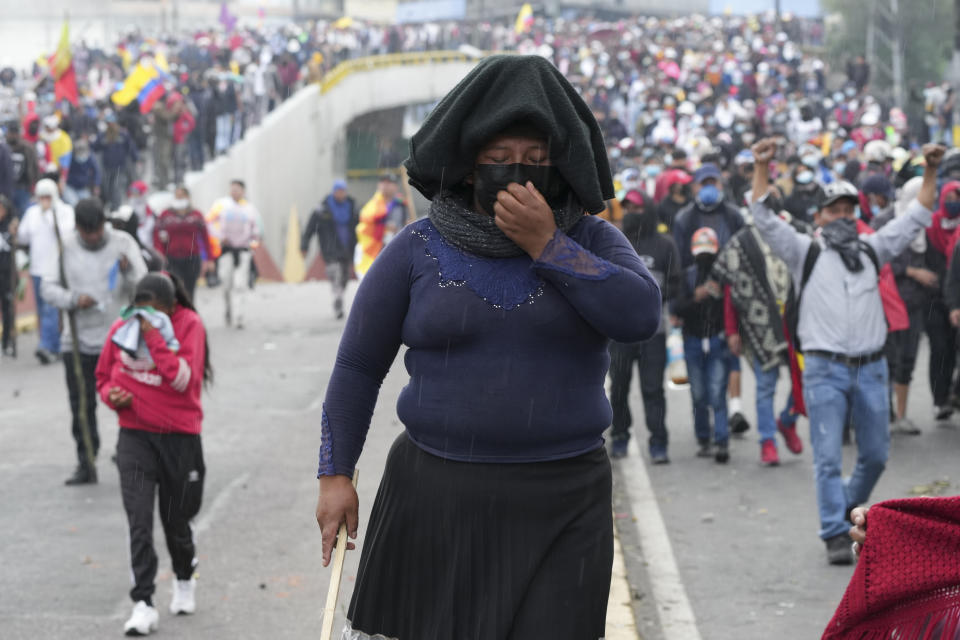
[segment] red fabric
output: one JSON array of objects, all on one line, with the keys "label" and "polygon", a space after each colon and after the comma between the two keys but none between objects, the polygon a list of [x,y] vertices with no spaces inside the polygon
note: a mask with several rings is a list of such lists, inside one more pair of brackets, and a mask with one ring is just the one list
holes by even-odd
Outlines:
[{"label": "red fabric", "polygon": [[862,150],[867,143],[876,140],[883,140],[885,136],[880,128],[874,127],[862,127],[854,130],[851,134],[851,139],[857,143],[858,147]]},{"label": "red fabric", "polygon": [[[880,269],[878,285],[884,311],[888,325],[888,332],[905,330],[909,328],[909,316],[905,305],[899,293],[892,267],[887,263]],[[876,232],[861,220],[857,220],[858,234],[871,234]]]},{"label": "red fabric", "polygon": [[[109,390],[114,387],[122,388],[135,396],[131,406],[117,411],[120,427],[160,433],[200,434],[203,415],[201,400],[203,381],[206,335],[202,322],[194,311],[178,306],[170,319],[181,349],[175,353],[170,350],[158,330],[147,331],[144,338],[155,366],[148,370],[135,370],[128,366],[129,361],[112,341],[113,334],[126,322],[120,319],[111,327],[96,369],[97,390],[103,402],[109,407],[114,408],[109,401]],[[184,392],[178,391],[171,385],[182,371],[181,361],[189,368],[190,376]]]},{"label": "red fabric", "polygon": [[55,101],[67,100],[76,107],[79,103],[79,94],[74,67],[71,63],[66,71],[58,78],[55,81],[54,87],[55,93]]},{"label": "red fabric", "polygon": [[24,117],[21,124],[22,128],[21,134],[24,140],[32,144],[36,143],[38,139],[38,134],[31,135],[29,131],[30,124],[40,118],[35,111],[35,103],[31,101],[28,105],[28,112]]},{"label": "red fabric", "polygon": [[656,178],[654,192],[654,202],[658,204],[668,193],[671,186],[676,183],[687,184],[691,182],[692,178],[687,172],[680,169],[669,169]]},{"label": "red fabric", "polygon": [[861,216],[861,219],[869,224],[873,217],[871,208],[868,196],[862,191],[858,191],[858,198]]},{"label": "red fabric", "polygon": [[933,215],[931,224],[927,229],[927,236],[932,246],[946,257],[949,261],[958,238],[957,234],[959,227],[952,229],[945,229],[941,226],[944,220],[949,220],[945,208],[945,197],[949,192],[960,190],[960,181],[948,181],[941,189],[938,209]]},{"label": "red fabric", "polygon": [[784,320],[783,327],[788,347],[788,362],[791,378],[791,393],[794,402],[793,413],[799,415],[807,416],[807,412],[803,395],[802,372],[798,355],[794,345],[794,337],[790,332],[785,318]]},{"label": "red fabric", "polygon": [[187,258],[199,255],[205,259],[211,259],[214,254],[211,244],[206,221],[202,213],[196,210],[190,211],[186,216],[181,216],[172,210],[167,210],[158,218],[154,230],[154,242],[155,248],[169,258]]},{"label": "red fabric", "polygon": [[173,142],[178,145],[184,143],[189,135],[194,129],[196,125],[195,119],[189,108],[184,108],[173,126]]},{"label": "red fabric", "polygon": [[727,337],[739,334],[739,323],[736,309],[733,303],[731,293],[731,285],[725,285],[724,290],[724,315],[725,333]]},{"label": "red fabric", "polygon": [[867,517],[867,537],[859,561],[839,607],[823,634],[822,640],[888,640],[893,637],[908,640],[953,640],[960,629],[960,497],[943,498],[918,498],[891,500],[879,503],[870,508]]}]

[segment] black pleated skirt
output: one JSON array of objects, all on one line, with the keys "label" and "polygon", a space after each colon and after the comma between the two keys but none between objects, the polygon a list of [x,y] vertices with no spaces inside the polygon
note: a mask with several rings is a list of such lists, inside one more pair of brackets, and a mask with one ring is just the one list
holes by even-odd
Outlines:
[{"label": "black pleated skirt", "polygon": [[349,622],[343,638],[382,637],[399,640],[596,640],[603,637],[613,555],[611,469],[605,448],[560,461],[522,464],[465,463],[446,460],[419,449],[404,432],[393,444],[377,495],[361,555],[359,571],[348,614]]}]

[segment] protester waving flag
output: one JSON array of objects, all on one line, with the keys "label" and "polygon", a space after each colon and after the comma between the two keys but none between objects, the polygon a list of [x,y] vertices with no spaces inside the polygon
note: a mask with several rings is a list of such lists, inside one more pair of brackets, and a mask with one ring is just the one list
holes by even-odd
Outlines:
[{"label": "protester waving flag", "polygon": [[78,90],[69,42],[69,25],[65,22],[63,26],[59,43],[56,51],[50,59],[50,71],[55,81],[54,88],[56,101],[67,100],[74,105],[78,105]]}]

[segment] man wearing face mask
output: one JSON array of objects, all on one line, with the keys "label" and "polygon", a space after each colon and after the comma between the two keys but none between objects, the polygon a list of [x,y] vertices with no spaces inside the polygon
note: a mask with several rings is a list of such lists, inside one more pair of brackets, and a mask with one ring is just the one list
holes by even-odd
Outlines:
[{"label": "man wearing face mask", "polygon": [[870,206],[870,226],[875,229],[879,229],[891,220],[894,214],[893,201],[893,187],[888,178],[881,174],[874,174],[865,179],[860,189]]},{"label": "man wearing face mask", "polygon": [[[787,264],[797,292],[799,314],[797,333],[804,355],[804,399],[810,419],[820,523],[819,535],[825,543],[829,564],[852,564],[849,511],[867,501],[885,466],[889,450],[889,404],[888,371],[883,349],[887,339],[887,326],[878,285],[879,268],[904,251],[923,228],[930,224],[936,191],[936,172],[946,148],[931,144],[923,148],[927,164],[920,192],[904,214],[873,234],[858,235],[854,211],[858,196],[855,187],[843,182],[828,185],[813,222],[820,228],[813,238],[798,232],[772,212],[767,203],[769,187],[768,164],[776,151],[776,142],[767,138],[753,147],[756,164],[752,209],[755,225],[773,252]],[[843,479],[842,433],[849,416],[852,420],[858,449],[857,465],[849,479]]]},{"label": "man wearing face mask", "polygon": [[170,271],[181,279],[191,299],[194,298],[196,283],[202,272],[209,272],[213,267],[212,258],[213,252],[205,218],[190,202],[190,194],[185,186],[180,185],[175,189],[174,198],[169,208],[160,215],[153,232],[153,244],[167,259]]},{"label": "man wearing face mask", "polygon": [[59,330],[59,315],[56,308],[47,303],[42,294],[41,286],[43,277],[55,267],[58,252],[54,227],[55,222],[62,236],[68,235],[74,231],[74,209],[60,200],[57,184],[51,178],[38,181],[35,190],[36,204],[28,208],[19,226],[17,241],[20,246],[29,248],[30,273],[33,284],[39,324],[39,344],[35,355],[43,366],[54,361],[60,351]]},{"label": "man wearing face mask", "polygon": [[729,181],[729,196],[732,203],[739,206],[745,203],[745,194],[751,189],[753,170],[753,157],[751,152],[747,148],[737,154],[734,160],[734,172]]},{"label": "man wearing face mask", "polygon": [[815,178],[814,171],[803,163],[794,168],[793,177],[794,188],[790,195],[783,202],[784,209],[795,219],[802,221],[808,224],[812,223],[813,216],[822,198],[823,190]]},{"label": "man wearing face mask", "polygon": [[718,167],[712,163],[706,163],[693,176],[692,187],[694,198],[688,205],[677,214],[673,229],[674,241],[680,252],[683,268],[693,264],[693,255],[690,249],[693,232],[701,227],[710,227],[716,232],[720,248],[724,246],[734,234],[743,227],[744,221],[736,207],[725,200],[722,175]]},{"label": "man wearing face mask", "polygon": [[98,161],[91,155],[89,143],[82,139],[75,144],[73,156],[67,175],[66,184],[64,191],[64,201],[74,207],[82,199],[93,197],[98,197],[101,183],[101,171]]},{"label": "man wearing face mask", "polygon": [[[48,303],[61,310],[75,312],[78,348],[86,398],[87,419],[95,457],[99,444],[96,416],[96,364],[110,327],[122,308],[130,303],[136,283],[148,272],[137,244],[128,234],[114,230],[107,225],[102,203],[96,199],[86,199],[79,202],[76,208],[76,232],[61,235],[64,283],[60,276],[59,260],[55,260],[43,278],[42,295]],[[61,343],[72,417],[72,431],[76,444],[78,466],[66,484],[77,485],[97,482],[96,468],[88,461],[82,437],[79,414],[79,385],[75,376],[73,342],[69,322],[64,322]]]},{"label": "man wearing face mask", "polygon": [[[931,353],[929,368],[930,385],[935,407],[935,419],[946,420],[952,415],[958,394],[953,382],[953,375],[956,364],[956,333],[948,319],[949,312],[939,288],[927,313],[926,327]],[[939,207],[933,216],[932,223],[926,231],[930,249],[927,253],[930,258],[936,278],[941,283],[946,280],[950,259],[953,255],[960,228],[960,181],[949,180],[943,185],[940,192]]]},{"label": "man wearing face mask", "polygon": [[[626,457],[632,421],[628,399],[634,363],[638,366],[641,392],[648,429],[650,435],[648,443],[650,459],[655,464],[668,464],[669,458],[667,453],[668,435],[665,420],[666,404],[664,392],[664,375],[667,357],[666,347],[667,313],[663,312],[661,325],[654,337],[645,342],[629,343],[611,342],[609,349],[611,358],[610,371],[611,384],[610,401],[613,409],[611,458]],[[659,222],[656,210],[645,196],[636,190],[630,190],[624,198],[623,232],[647,268],[660,285],[664,306],[675,297],[680,281],[679,255],[671,237],[658,232]]]},{"label": "man wearing face mask", "polygon": [[657,214],[660,222],[672,231],[674,222],[678,213],[689,203],[689,185],[693,178],[685,171],[678,169],[671,169],[662,175],[667,195],[657,204]]}]

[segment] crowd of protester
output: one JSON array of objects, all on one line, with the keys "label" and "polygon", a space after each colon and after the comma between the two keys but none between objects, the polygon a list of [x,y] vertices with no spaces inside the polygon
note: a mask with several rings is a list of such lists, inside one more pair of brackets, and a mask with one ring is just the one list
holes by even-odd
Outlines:
[{"label": "crowd of protester", "polygon": [[[602,215],[620,228],[660,285],[665,318],[651,340],[611,346],[612,458],[626,457],[633,420],[628,405],[632,369],[638,364],[651,463],[668,465],[670,424],[688,422],[668,413],[665,380],[690,387],[697,455],[726,465],[731,457],[730,439],[756,426],[761,463],[779,465],[778,433],[791,455],[803,452],[799,416],[817,414],[833,431],[812,441],[821,527],[831,564],[852,560],[845,532],[853,508],[867,501],[889,454],[889,433],[914,436],[923,432],[906,409],[922,335],[927,335],[931,353],[926,377],[938,421],[960,409],[956,330],[960,325],[960,265],[955,258],[960,230],[960,152],[953,148],[953,92],[934,81],[904,110],[872,90],[870,67],[861,56],[837,70],[820,55],[824,24],[794,18],[778,24],[771,15],[747,17],[632,18],[611,22],[535,19],[521,30],[509,24],[432,24],[384,27],[357,22],[276,28],[227,26],[177,37],[125,36],[112,51],[75,44],[72,56],[80,88],[78,105],[54,100],[53,78],[39,61],[30,71],[0,70],[0,118],[6,136],[0,146],[0,291],[4,353],[13,355],[11,301],[16,290],[15,247],[27,248],[40,322],[37,356],[46,365],[69,351],[74,336],[59,329],[58,310],[89,309],[115,317],[113,254],[104,263],[85,254],[107,243],[125,256],[119,270],[131,292],[146,270],[170,269],[189,302],[199,277],[224,272],[227,322],[241,328],[262,225],[240,179],[206,216],[192,205],[183,175],[226,151],[280,103],[345,59],[365,55],[469,47],[533,54],[549,59],[577,90],[601,127],[617,192]],[[341,319],[350,269],[362,276],[409,217],[397,176],[388,174],[367,206],[357,206],[345,181],[338,181],[311,218],[300,247],[305,254],[316,235],[335,290],[334,313]],[[81,240],[70,249],[105,273],[109,303],[72,297],[53,272],[59,252],[76,229]],[[160,96],[146,110],[138,99],[120,105],[113,97],[126,78],[140,66],[159,70]],[[80,439],[79,390],[70,388],[79,463],[71,484],[96,481],[95,468]],[[88,394],[97,384],[96,361],[109,323],[99,323],[95,339],[78,352]],[[833,282],[855,288],[856,318],[838,313],[825,320]],[[841,446],[854,440],[861,451],[854,480],[843,484]],[[740,399],[742,365],[756,374],[756,412],[747,411]],[[169,210],[154,213],[146,203],[151,189],[174,192]],[[773,403],[781,376],[790,385],[789,399],[778,413]],[[102,232],[104,219],[133,239]],[[846,384],[865,371],[876,384]],[[811,406],[811,388],[831,399]],[[117,409],[125,401],[101,389]],[[74,368],[73,356],[65,357],[69,380]]]}]

